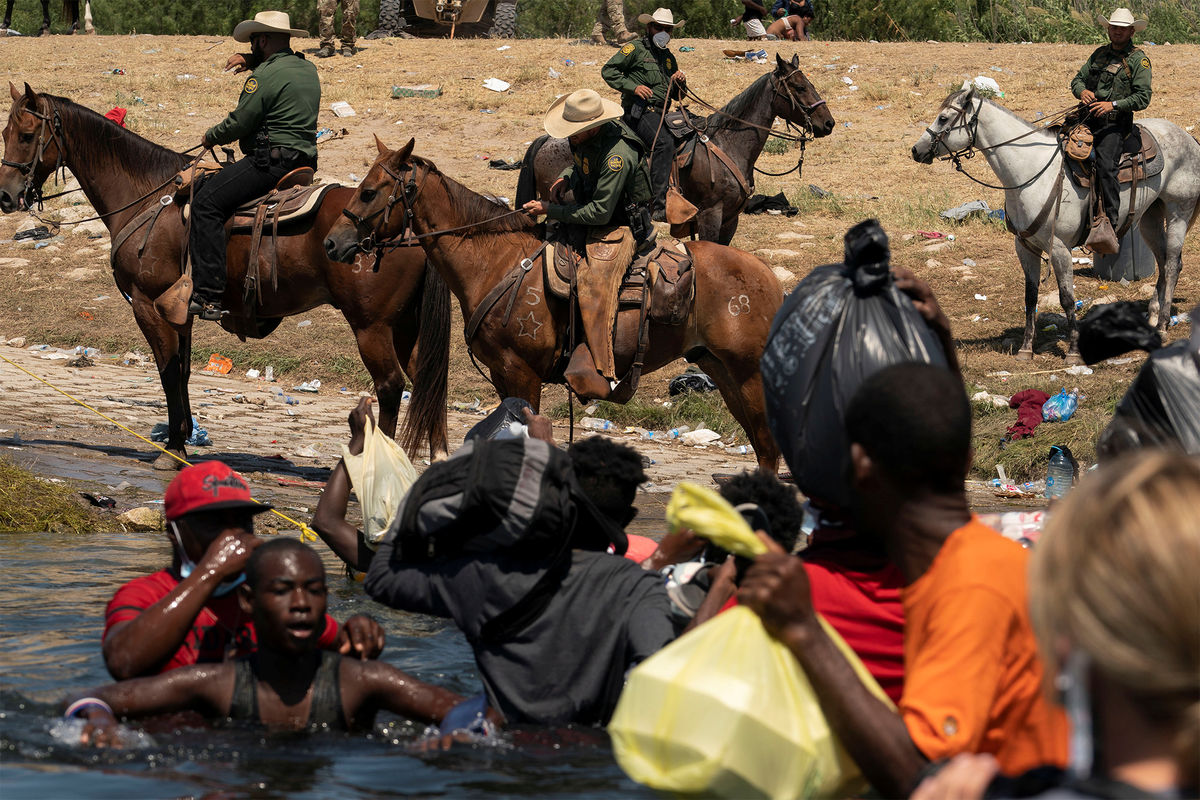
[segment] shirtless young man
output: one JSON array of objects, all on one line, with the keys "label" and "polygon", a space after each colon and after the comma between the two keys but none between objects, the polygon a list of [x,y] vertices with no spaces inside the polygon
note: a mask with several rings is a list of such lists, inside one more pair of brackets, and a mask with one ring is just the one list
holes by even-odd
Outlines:
[{"label": "shirtless young man", "polygon": [[209,717],[245,720],[275,729],[296,730],[318,727],[346,730],[369,729],[377,712],[384,709],[421,722],[437,723],[464,698],[454,693],[418,680],[383,662],[348,658],[316,646],[325,623],[326,591],[324,564],[312,549],[295,539],[276,539],[258,546],[247,564],[245,585],[238,587],[238,599],[245,612],[253,618],[259,644],[255,654],[238,660],[181,667],[164,674],[118,682],[73,697],[66,707],[67,715],[87,718],[80,742],[102,746],[119,746],[117,719],[192,710]]}]

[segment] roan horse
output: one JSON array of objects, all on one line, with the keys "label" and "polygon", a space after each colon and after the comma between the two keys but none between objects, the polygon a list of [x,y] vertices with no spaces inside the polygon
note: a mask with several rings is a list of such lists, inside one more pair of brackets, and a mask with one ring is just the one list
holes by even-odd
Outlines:
[{"label": "roan horse", "polygon": [[[1016,237],[1016,251],[1025,275],[1025,334],[1016,358],[1026,360],[1032,358],[1035,316],[1041,272],[1041,253],[1048,252],[1058,283],[1060,301],[1068,322],[1068,363],[1079,363],[1071,249],[1087,239],[1088,190],[1078,187],[1070,178],[1060,179],[1065,159],[1054,132],[1034,126],[990,100],[977,96],[973,88],[952,92],[943,103],[935,120],[912,148],[913,159],[930,164],[936,156],[958,158],[978,149],[1005,187],[1005,210],[1011,229],[1028,234]],[[1149,321],[1165,332],[1181,267],[1181,253],[1186,233],[1200,213],[1200,144],[1176,125],[1160,118],[1139,121],[1154,134],[1165,162],[1161,173],[1137,182],[1130,226],[1136,224],[1159,265],[1156,295],[1149,302]],[[1130,213],[1129,185],[1121,185],[1121,221]],[[1062,186],[1059,199],[1052,197],[1055,185]]]},{"label": "roan horse", "polygon": [[[802,128],[801,136],[825,137],[833,131],[835,122],[824,101],[799,67],[798,55],[787,63],[778,56],[774,70],[760,77],[722,108],[695,126],[727,155],[741,175],[736,175],[707,148],[698,142],[692,164],[680,172],[680,192],[699,210],[693,222],[698,239],[729,245],[736,231],[740,214],[749,196],[747,189],[753,187],[755,165],[777,117]],[[546,197],[550,185],[570,162],[572,157],[567,141],[543,135],[533,142],[527,151],[516,194],[517,208],[535,196]],[[664,124],[659,136],[672,135]],[[682,229],[672,228],[673,234],[682,235]]]},{"label": "roan horse", "polygon": [[[249,258],[250,235],[232,235],[228,248],[229,286],[223,304],[234,312],[221,323],[243,336],[264,337],[285,317],[328,303],[341,310],[354,333],[359,352],[374,382],[380,405],[379,428],[394,435],[405,379],[400,362],[416,384],[403,438],[410,449],[425,436],[434,454],[446,451],[445,362],[449,343],[449,291],[436,272],[425,268],[425,256],[418,247],[397,248],[386,255],[376,272],[374,258],[361,258],[351,267],[329,261],[322,245],[323,237],[354,191],[348,187],[329,189],[314,219],[298,231],[281,224],[278,242],[278,289],[267,276],[270,247],[264,243],[259,261],[261,295],[255,331],[238,329],[242,281]],[[60,166],[70,170],[114,237],[144,210],[158,205],[173,176],[190,163],[187,157],[152,143],[68,99],[36,93],[26,84],[24,95],[10,83],[13,103],[4,133],[5,157],[0,172],[0,212],[32,207],[46,178]],[[156,310],[153,302],[181,277],[182,214],[164,197],[166,209],[147,234],[145,225],[110,254],[114,276],[154,354],[168,406],[169,438],[165,448],[183,458],[192,427],[187,387],[191,368],[191,320],[174,327]],[[175,468],[179,462],[164,453],[155,461],[155,468]]]},{"label": "roan horse", "polygon": [[[346,260],[384,240],[399,238],[407,222],[458,299],[466,323],[491,291],[508,277],[516,280],[485,316],[467,345],[490,370],[490,378],[501,397],[519,396],[538,409],[543,382],[561,382],[571,343],[571,305],[545,290],[543,226],[470,190],[439,172],[431,161],[412,155],[414,141],[393,152],[377,140],[380,153],[338,222],[324,242],[331,257]],[[685,323],[673,326],[650,323],[644,373],[657,369],[682,356],[702,366],[715,382],[733,415],[748,433],[761,468],[774,472],[779,452],[767,429],[759,361],[773,317],[782,301],[782,288],[768,267],[752,255],[713,242],[688,242],[695,269],[695,299]],[[619,374],[629,369],[637,341],[638,312],[619,313],[615,348]]]}]

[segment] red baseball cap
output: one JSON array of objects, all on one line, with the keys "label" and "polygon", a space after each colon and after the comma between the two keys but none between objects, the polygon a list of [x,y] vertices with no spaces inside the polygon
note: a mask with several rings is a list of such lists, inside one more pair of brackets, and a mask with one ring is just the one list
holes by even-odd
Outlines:
[{"label": "red baseball cap", "polygon": [[255,513],[271,510],[273,506],[254,501],[251,497],[249,488],[245,480],[227,465],[219,461],[210,461],[189,466],[180,471],[167,488],[164,499],[164,513],[167,520],[175,520],[189,513],[239,508],[246,508]]}]

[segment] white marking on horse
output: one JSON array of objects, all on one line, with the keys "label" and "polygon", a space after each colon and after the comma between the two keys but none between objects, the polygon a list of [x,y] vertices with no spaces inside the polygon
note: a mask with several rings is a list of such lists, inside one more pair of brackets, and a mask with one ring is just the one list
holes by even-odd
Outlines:
[{"label": "white marking on horse", "polygon": [[751,312],[748,296],[744,294],[733,297],[731,297],[727,305],[728,311],[733,318]]},{"label": "white marking on horse", "polygon": [[[516,318],[520,326],[518,336],[527,336],[532,339],[536,339],[538,332],[544,323],[536,319],[532,310],[526,316]],[[526,325],[527,321],[529,325],[528,330]]]},{"label": "white marking on horse", "polygon": [[526,305],[531,306],[537,306],[541,301],[538,291],[535,287],[529,286],[526,291],[527,298],[525,301]]}]

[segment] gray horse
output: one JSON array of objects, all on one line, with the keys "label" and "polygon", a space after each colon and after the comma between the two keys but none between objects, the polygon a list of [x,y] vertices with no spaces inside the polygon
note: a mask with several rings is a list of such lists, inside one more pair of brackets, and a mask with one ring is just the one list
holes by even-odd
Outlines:
[{"label": "gray horse", "polygon": [[[1055,133],[1028,123],[995,102],[978,96],[972,87],[949,94],[935,119],[911,150],[915,161],[931,164],[935,157],[957,158],[977,149],[982,154],[1005,188],[1005,211],[1012,230],[1023,232],[1015,238],[1016,251],[1025,275],[1025,334],[1016,358],[1027,361],[1032,357],[1035,315],[1041,271],[1041,254],[1049,252],[1068,326],[1068,363],[1079,363],[1071,249],[1083,243],[1088,235],[1088,192],[1069,179],[1059,180],[1065,166]],[[1175,124],[1160,118],[1138,121],[1152,132],[1166,161],[1160,174],[1138,181],[1130,226],[1137,224],[1159,267],[1157,293],[1149,302],[1149,323],[1165,332],[1177,281],[1182,267],[1181,256],[1185,236],[1200,214],[1200,144]],[[1131,208],[1130,186],[1121,185],[1121,217],[1123,221]],[[1057,204],[1051,196],[1056,185],[1061,187]]]}]

